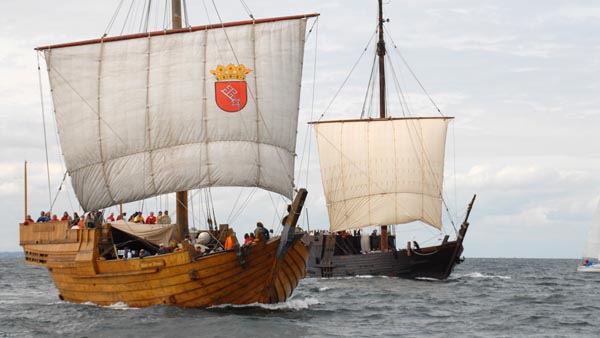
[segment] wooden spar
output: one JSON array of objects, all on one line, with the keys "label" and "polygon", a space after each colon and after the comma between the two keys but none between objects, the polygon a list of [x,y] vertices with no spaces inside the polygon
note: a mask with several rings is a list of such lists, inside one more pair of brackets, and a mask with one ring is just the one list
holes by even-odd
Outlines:
[{"label": "wooden spar", "polygon": [[308,122],[308,124],[313,124],[336,123],[359,122],[366,122],[364,121],[374,122],[378,122],[392,120],[416,120],[439,119],[454,119],[454,117],[444,116],[432,116],[430,117],[392,117],[380,118],[358,119],[335,120],[317,121]]},{"label": "wooden spar", "polygon": [[466,234],[469,225],[468,221],[474,202],[476,198],[476,193],[473,197],[471,202],[469,203],[465,217],[458,234],[457,233],[456,246],[447,267],[445,275],[448,276],[451,272],[456,260],[460,258],[458,256],[462,252],[461,247],[462,249],[462,243]]},{"label": "wooden spar", "polygon": [[[385,63],[385,59],[384,59],[386,51],[384,38],[383,31],[383,24],[384,20],[383,17],[382,0],[379,0],[378,3],[379,8],[378,23],[379,39],[377,45],[377,51],[379,67],[379,81],[380,103],[380,116],[381,120],[386,118],[386,102]],[[385,253],[388,249],[388,238],[387,225],[383,225],[381,228],[381,251]]]},{"label": "wooden spar", "polygon": [[[188,191],[180,191],[176,193],[176,224],[178,225],[177,238],[180,242],[189,234],[188,215]],[[181,11],[181,0],[171,0],[172,8],[172,28],[175,30],[182,28]]]},{"label": "wooden spar", "polygon": [[27,221],[28,217],[27,218],[28,212],[28,183],[27,178],[28,180],[27,165],[27,161],[25,161],[24,164],[24,220]]},{"label": "wooden spar", "polygon": [[205,30],[217,29],[254,24],[259,24],[280,21],[316,17],[320,14],[312,13],[314,14],[308,14],[292,16],[281,17],[242,21],[210,25],[189,27],[176,29],[134,34],[87,40],[75,42],[52,45],[42,46],[34,49],[40,51],[48,49],[53,49],[92,44],[103,43],[141,38],[145,38],[155,36],[191,32]]}]

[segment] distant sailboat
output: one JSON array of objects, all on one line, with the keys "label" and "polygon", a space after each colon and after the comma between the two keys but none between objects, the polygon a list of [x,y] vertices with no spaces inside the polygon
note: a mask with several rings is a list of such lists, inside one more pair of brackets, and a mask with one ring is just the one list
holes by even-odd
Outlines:
[{"label": "distant sailboat", "polygon": [[[99,39],[37,48],[46,60],[62,150],[76,196],[86,212],[159,195],[207,187],[240,186],[261,188],[293,199],[294,163],[306,21],[317,14],[294,16],[184,28]],[[128,242],[155,254],[159,243],[140,233],[151,231],[121,224],[97,224],[96,228],[72,229],[68,222],[35,223],[25,222],[20,225],[20,244],[24,249],[26,263],[48,268],[62,300],[107,305],[120,302],[137,307],[161,304],[185,307],[203,307],[221,304],[274,303],[287,300],[306,272],[307,249],[300,241],[303,233],[296,225],[307,191],[300,188],[288,210],[282,234],[268,240],[261,238],[249,245],[228,250],[222,245],[233,232],[225,225],[202,233],[210,253],[200,253],[182,237],[187,233],[187,217],[175,232],[183,249],[169,254],[121,260],[116,247]],[[181,21],[181,1],[173,1],[173,22]]]},{"label": "distant sailboat", "polygon": [[600,272],[600,202],[596,211],[591,223],[590,223],[581,265],[577,267],[577,272]]},{"label": "distant sailboat", "polygon": [[[317,121],[313,123],[317,138],[322,180],[329,216],[329,232],[324,234],[318,233],[308,238],[311,246],[308,263],[308,277],[333,277],[363,275],[381,275],[411,278],[424,277],[443,279],[448,277],[456,264],[461,263],[462,245],[469,225],[468,219],[475,196],[469,205],[465,219],[456,235],[457,239],[450,241],[448,234],[438,246],[421,247],[415,242],[408,242],[406,248],[397,250],[395,241],[389,236],[388,225],[401,224],[420,221],[437,229],[442,229],[442,191],[447,124],[453,117],[408,117],[394,118],[386,114],[386,84],[384,66],[385,46],[383,28],[384,20],[381,0],[379,0],[379,39],[377,49],[379,76],[379,118],[351,120]],[[381,235],[356,234],[370,226],[381,226]]]}]

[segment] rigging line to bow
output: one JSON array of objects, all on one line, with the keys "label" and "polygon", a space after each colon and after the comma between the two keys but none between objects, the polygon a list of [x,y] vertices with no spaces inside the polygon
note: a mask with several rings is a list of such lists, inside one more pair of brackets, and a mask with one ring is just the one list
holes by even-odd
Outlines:
[{"label": "rigging line to bow", "polygon": [[398,101],[399,101],[403,116],[408,117],[412,116],[410,106],[408,102],[408,98],[403,91],[393,63],[389,55],[385,55],[387,56],[388,63],[390,67],[394,85],[396,89],[397,97]]},{"label": "rigging line to bow", "polygon": [[[301,179],[301,175],[304,164],[304,159],[307,158],[306,163],[306,174],[305,187],[308,187],[309,180],[310,174],[310,160],[312,152],[311,151],[312,138],[310,133],[311,125],[307,124],[306,128],[306,132],[304,138],[303,146],[301,155],[299,156],[300,160],[300,164],[298,167],[297,175],[294,177],[298,177],[298,183]],[[316,88],[317,61],[318,57],[318,25],[317,27],[317,31],[315,35],[315,52],[313,66],[313,80],[311,98],[311,106],[310,117],[309,121],[313,121],[314,112],[314,108]],[[319,18],[317,17],[313,26],[317,23]],[[307,144],[308,142],[308,153],[306,150]],[[311,26],[311,30],[313,29]]]},{"label": "rigging line to bow", "polygon": [[406,67],[420,87],[433,105],[441,116],[445,116],[437,105],[434,101],[421,82],[400,52],[400,51],[398,47],[392,38],[388,33],[387,35],[391,42],[394,49]]},{"label": "rigging line to bow", "polygon": [[129,7],[129,9],[126,16],[122,26],[121,28],[120,35],[123,35],[124,32],[127,24],[129,22],[131,27],[131,24],[129,20],[129,18],[132,12],[134,3],[136,2],[132,1]]},{"label": "rigging line to bow", "polygon": [[152,0],[148,0],[147,8],[146,11],[146,15],[143,19],[144,28],[143,32],[148,32],[148,27],[150,19],[151,8],[152,4]]},{"label": "rigging line to bow", "polygon": [[[361,112],[360,119],[364,119],[365,112],[367,107],[373,107],[372,103],[374,99],[374,90],[375,80],[374,82],[375,76],[375,69],[377,62],[377,55],[375,54],[373,58],[373,62],[371,68],[371,72],[369,78],[369,80],[367,85],[367,89],[365,93],[365,97],[363,101],[363,105],[361,109]],[[367,114],[368,117],[371,114]],[[369,93],[370,95],[370,101],[369,98]],[[369,102],[369,104],[366,103]]]},{"label": "rigging line to bow", "polygon": [[257,187],[253,187],[250,192],[237,211],[232,217],[230,220],[231,223],[235,222],[237,219],[242,213],[248,205],[252,199],[252,198],[258,189]]},{"label": "rigging line to bow", "polygon": [[191,25],[189,21],[187,5],[187,0],[183,0],[183,11],[185,23],[185,27],[191,27]]},{"label": "rigging line to bow", "polygon": [[55,203],[57,199],[60,192],[61,191],[65,181],[68,173],[69,172],[65,171],[63,178],[59,187],[51,204],[50,209],[51,210],[52,210]]},{"label": "rigging line to bow", "polygon": [[118,5],[112,17],[107,26],[103,35],[103,37],[106,37],[108,34],[113,25],[114,24],[117,17],[124,2],[124,0],[121,0]]},{"label": "rigging line to bow", "polygon": [[320,121],[328,111],[339,94],[358,65],[360,61],[364,55],[367,51],[371,43],[374,39],[377,33],[376,29],[372,35],[370,39],[357,60],[351,69],[349,73],[342,83],[329,103],[323,112],[320,116],[317,121]]},{"label": "rigging line to bow", "polygon": [[48,149],[47,135],[45,117],[45,108],[43,94],[43,89],[41,75],[41,70],[39,56],[39,52],[37,53],[38,73],[38,77],[40,93],[41,107],[42,118],[45,149],[46,164],[47,172],[48,190],[48,194],[50,206],[52,205],[51,189],[50,172],[49,164]]},{"label": "rigging line to bow", "polygon": [[255,19],[250,9],[247,5],[244,0],[240,0],[241,3],[244,8],[244,9],[248,15],[252,20],[256,20]]},{"label": "rigging line to bow", "polygon": [[[54,133],[57,147],[58,158],[60,159],[62,157],[62,153],[61,146],[58,135],[59,135],[57,125],[55,119],[51,119]],[[74,210],[73,204],[70,196],[69,189],[66,189],[67,198],[72,210]],[[64,177],[63,181],[60,186],[50,208],[51,210],[55,202],[61,189],[61,187],[64,182]],[[63,161],[58,161],[60,165],[63,172],[67,173],[67,169],[66,169]],[[38,72],[42,72],[39,65],[39,54],[37,55],[38,61]],[[43,91],[42,84],[40,81],[40,86],[41,94]],[[50,181],[48,181],[49,187],[49,191],[51,195]],[[42,103],[42,109],[45,111],[43,102]],[[44,128],[46,128],[46,124],[44,120]],[[47,145],[46,147],[46,152],[48,152]],[[44,129],[44,135],[46,133]],[[45,117],[45,112],[44,113]],[[46,134],[45,136],[46,139]]]}]

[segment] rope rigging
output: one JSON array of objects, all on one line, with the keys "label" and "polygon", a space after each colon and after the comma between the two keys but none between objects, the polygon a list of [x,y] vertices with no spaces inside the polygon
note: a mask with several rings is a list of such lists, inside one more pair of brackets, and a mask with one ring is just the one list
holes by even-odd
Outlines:
[{"label": "rope rigging", "polygon": [[40,93],[40,97],[42,118],[43,129],[45,149],[45,153],[47,174],[48,189],[49,205],[52,206],[51,187],[49,162],[48,149],[47,135],[45,117],[45,108],[43,94],[43,89],[41,75],[41,69],[40,64],[39,53],[37,53],[38,73],[38,77]]},{"label": "rope rigging", "polygon": [[[397,93],[397,97],[402,114],[405,118],[411,116],[408,98],[405,94],[400,83],[398,74],[391,59],[390,53],[386,53],[385,59],[390,66],[394,85]],[[366,116],[370,116],[369,112],[373,106],[375,88],[375,68],[377,67],[376,56],[373,61],[360,117],[362,120]],[[441,116],[446,117],[430,95],[400,52],[398,47],[393,41],[386,30],[384,30],[385,34],[392,42],[395,53],[400,59],[409,72],[432,105]],[[419,140],[413,140],[413,148],[423,155],[424,175],[433,175],[433,168],[429,158],[425,154],[422,136],[417,129],[416,123],[413,123],[411,128]],[[362,53],[343,82],[341,86],[336,92],[324,111],[318,119],[319,122],[328,111],[356,68],[378,31],[376,30]],[[443,207],[455,232],[458,233],[455,223],[455,216],[450,211],[443,192],[442,186],[436,187],[438,188]],[[388,112],[391,101],[386,99],[385,106]],[[325,141],[335,148],[335,142]],[[440,231],[445,232],[445,228],[443,226]],[[456,185],[456,177],[454,179]]]}]

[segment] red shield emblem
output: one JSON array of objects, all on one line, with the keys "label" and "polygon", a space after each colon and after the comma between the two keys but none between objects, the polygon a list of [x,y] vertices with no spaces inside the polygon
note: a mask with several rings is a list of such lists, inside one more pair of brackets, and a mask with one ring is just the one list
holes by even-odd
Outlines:
[{"label": "red shield emblem", "polygon": [[245,81],[217,81],[215,84],[215,99],[218,107],[225,111],[230,113],[237,112],[244,108],[247,102],[247,85]]}]

